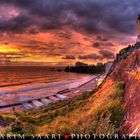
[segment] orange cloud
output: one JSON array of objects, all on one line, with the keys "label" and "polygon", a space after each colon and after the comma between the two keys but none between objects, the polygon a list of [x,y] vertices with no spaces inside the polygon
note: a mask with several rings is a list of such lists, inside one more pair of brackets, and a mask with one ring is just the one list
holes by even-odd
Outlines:
[{"label": "orange cloud", "polygon": [[[63,30],[55,30],[47,32],[42,32],[34,34],[22,33],[24,34],[15,34],[11,35],[5,34],[0,40],[1,44],[0,45],[0,52],[3,53],[14,53],[14,57],[11,56],[6,58],[10,60],[10,61],[25,62],[43,62],[55,64],[60,64],[71,65],[75,63],[76,61],[80,61],[85,63],[94,64],[98,62],[104,62],[109,61],[114,58],[112,57],[106,57],[100,55],[103,55],[100,50],[105,50],[109,52],[108,54],[114,53],[114,54],[118,52],[121,48],[126,47],[123,45],[118,43],[117,41],[111,40],[98,39],[96,35],[91,35],[85,34],[69,29],[65,29]],[[74,56],[72,57],[76,59],[64,59],[62,58],[66,58],[66,56]],[[97,41],[99,44],[98,46],[94,46]],[[4,42],[8,42],[9,43],[4,43]],[[21,53],[20,55],[19,57],[19,53]]]},{"label": "orange cloud", "polygon": [[3,44],[0,44],[0,53],[10,53],[15,52],[16,53],[20,52],[20,50],[16,48],[13,47],[15,46]]}]

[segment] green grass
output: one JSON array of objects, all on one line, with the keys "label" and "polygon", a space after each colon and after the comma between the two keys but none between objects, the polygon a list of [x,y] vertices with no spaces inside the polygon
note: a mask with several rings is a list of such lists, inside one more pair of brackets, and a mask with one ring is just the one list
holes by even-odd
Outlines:
[{"label": "green grass", "polygon": [[92,128],[89,132],[92,130],[92,133],[95,133],[96,135],[101,134],[111,134],[118,133],[119,128],[118,127],[119,124],[125,113],[125,110],[123,104],[122,99],[124,95],[124,92],[125,86],[123,82],[118,81],[117,83],[116,81],[116,93],[108,97],[111,99],[111,104],[108,106],[106,105],[99,108],[97,114],[96,113],[96,118],[93,118],[91,125],[89,128],[91,127]]},{"label": "green grass", "polygon": [[120,50],[120,54],[123,54],[127,52],[127,48],[124,48]]},{"label": "green grass", "polygon": [[[110,107],[106,110],[109,111],[111,115],[110,116],[110,120],[113,125],[117,126],[123,117],[125,113],[125,111],[122,100],[124,95],[125,86],[124,82],[120,81],[117,81],[116,83],[116,87],[117,89],[115,94],[114,92],[114,94],[110,96],[112,100],[112,104],[113,105],[109,106]],[[100,112],[101,115],[101,112],[105,111],[103,108]]]},{"label": "green grass", "polygon": [[23,134],[22,126],[20,122],[18,121],[14,121],[11,125],[11,132],[16,134],[21,133],[19,134]]},{"label": "green grass", "polygon": [[112,106],[108,109],[111,114],[111,118],[110,118],[112,123],[115,125],[118,125],[125,113],[125,109],[123,108],[122,103],[120,100],[118,103]]}]

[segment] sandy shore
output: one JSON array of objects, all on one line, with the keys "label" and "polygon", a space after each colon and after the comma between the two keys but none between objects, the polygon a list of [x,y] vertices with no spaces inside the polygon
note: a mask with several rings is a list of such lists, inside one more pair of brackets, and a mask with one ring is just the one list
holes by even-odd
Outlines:
[{"label": "sandy shore", "polygon": [[[100,77],[104,75],[98,75],[97,76],[91,79],[85,83],[75,88],[69,89],[66,93],[60,92],[59,93],[64,96],[68,99],[73,97],[77,95],[79,95],[86,91],[90,91],[97,87],[98,85],[99,78],[100,79],[102,78]],[[18,102],[16,103],[15,101],[15,104],[11,104],[6,106],[0,107],[0,112],[11,112],[15,110],[18,111],[22,111],[26,109],[23,106],[23,102]],[[53,102],[51,103],[54,103],[60,100],[62,100],[58,98],[58,100],[54,101],[56,100],[52,100],[54,99],[50,97],[56,96],[55,95],[59,92],[56,93],[50,94],[44,97],[47,98]],[[26,102],[32,104],[30,105],[34,106],[32,102],[33,101],[35,100],[40,101],[41,98],[36,98],[38,99],[34,99],[30,101],[26,101]],[[36,106],[35,108],[37,108]]]}]

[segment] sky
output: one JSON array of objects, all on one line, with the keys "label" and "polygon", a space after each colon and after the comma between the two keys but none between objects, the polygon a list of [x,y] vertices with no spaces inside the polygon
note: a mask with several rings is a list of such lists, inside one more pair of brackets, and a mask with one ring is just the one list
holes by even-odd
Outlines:
[{"label": "sky", "polygon": [[24,63],[24,64],[32,62],[32,63],[54,65],[71,65],[78,61],[84,62],[90,64],[95,64],[99,62],[103,63],[108,61],[112,61],[115,57],[116,53],[118,53],[120,49],[126,47],[130,44],[134,44],[136,40],[137,36],[136,19],[138,14],[140,14],[140,4],[139,0],[0,0],[0,62],[8,64],[13,63]]}]

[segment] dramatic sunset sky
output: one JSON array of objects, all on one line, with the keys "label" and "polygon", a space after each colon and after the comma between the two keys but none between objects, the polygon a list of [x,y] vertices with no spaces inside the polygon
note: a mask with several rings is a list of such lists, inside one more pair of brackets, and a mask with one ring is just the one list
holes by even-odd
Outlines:
[{"label": "dramatic sunset sky", "polygon": [[137,34],[136,27],[136,18],[140,11],[140,0],[0,0],[0,63],[5,62],[9,63],[14,62],[20,63],[33,62],[47,62],[48,65],[64,65],[73,64],[77,61],[93,64],[97,62],[104,62],[109,61],[113,59],[115,55],[121,48],[126,47],[130,44],[135,43],[136,38]]}]

